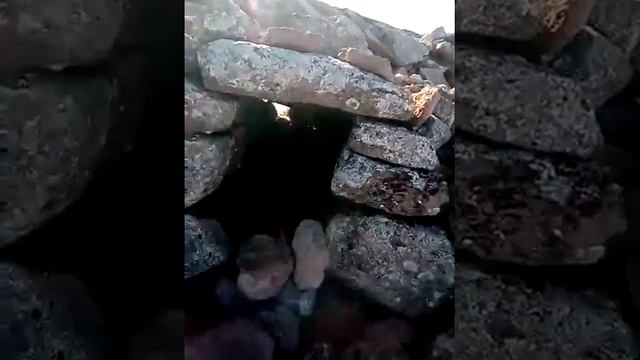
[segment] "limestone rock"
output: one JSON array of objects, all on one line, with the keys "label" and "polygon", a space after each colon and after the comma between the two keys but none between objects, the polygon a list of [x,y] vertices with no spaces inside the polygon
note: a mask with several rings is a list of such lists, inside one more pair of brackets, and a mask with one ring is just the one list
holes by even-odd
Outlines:
[{"label": "limestone rock", "polygon": [[184,244],[184,278],[190,278],[198,274],[206,271],[225,262],[228,258],[230,249],[227,237],[219,223],[213,220],[196,218],[190,215],[185,215],[184,220],[184,229],[185,233]]},{"label": "limestone rock", "polygon": [[230,96],[213,92],[206,89],[185,78],[185,83],[184,108],[185,138],[189,139],[197,134],[208,134],[226,131],[230,129],[233,124],[239,109],[239,105],[237,100]]},{"label": "limestone rock", "polygon": [[458,219],[455,224],[457,247],[471,252],[483,259],[529,265],[591,264],[601,259],[605,252],[605,242],[612,236],[624,231],[625,225],[622,209],[621,188],[613,183],[604,166],[596,163],[561,159],[514,149],[495,149],[458,137],[455,145],[456,157],[455,175],[456,181],[456,204]]},{"label": "limestone rock", "polygon": [[521,57],[497,54],[462,46],[457,49],[458,59],[456,73],[458,86],[465,90],[457,95],[458,106],[465,111],[456,118],[457,126],[461,129],[501,143],[505,143],[539,151],[560,152],[587,158],[600,147],[603,141],[592,107],[577,84],[573,80],[558,76],[531,64]]},{"label": "limestone rock", "polygon": [[264,235],[256,235],[241,246],[238,261],[238,266],[241,270],[237,281],[238,287],[249,299],[260,300],[267,299],[276,296],[280,291],[293,271],[293,259],[291,251],[285,242],[277,239],[274,239]]},{"label": "limestone rock", "polygon": [[361,49],[351,48],[341,48],[337,54],[337,58],[353,65],[361,69],[375,74],[389,81],[393,81],[393,76],[391,64],[389,60],[370,53]]},{"label": "limestone rock", "polygon": [[432,216],[438,214],[441,206],[449,201],[447,185],[438,173],[432,172],[427,172],[389,165],[345,150],[338,161],[331,185],[333,193],[359,204],[382,210],[390,214],[409,216]]},{"label": "limestone rock", "polygon": [[463,360],[508,359],[634,359],[631,334],[621,317],[619,310],[613,301],[594,291],[570,292],[557,287],[549,286],[541,290],[530,288],[519,282],[506,281],[497,276],[491,276],[464,266],[456,265],[455,336],[455,358]]},{"label": "limestone rock", "polygon": [[58,69],[66,66],[91,64],[104,59],[114,43],[122,22],[124,13],[124,1],[62,0],[55,0],[43,3],[28,1],[11,1],[3,3],[0,25],[0,42],[6,50],[0,60],[0,76],[8,73],[12,75],[18,74],[23,70],[41,67]]},{"label": "limestone rock", "polygon": [[214,191],[220,184],[230,164],[234,149],[234,139],[229,136],[203,136],[194,137],[193,139],[184,141],[185,147],[185,207],[189,207]]},{"label": "limestone rock", "polygon": [[435,61],[441,65],[449,67],[454,66],[455,62],[455,50],[454,46],[450,43],[446,41],[442,41],[435,44],[434,48],[430,51],[430,55]]},{"label": "limestone rock", "polygon": [[427,47],[419,41],[419,38],[412,36],[401,30],[380,22],[366,18],[351,10],[345,9],[344,14],[350,18],[362,31],[366,37],[366,41],[370,50],[376,55],[390,60],[394,66],[399,67],[419,62],[427,53]]},{"label": "limestone rock", "polygon": [[600,34],[590,28],[584,28],[564,50],[560,57],[553,61],[552,66],[559,74],[573,79],[582,89],[586,97],[591,101],[592,105],[596,108],[621,91],[633,77],[633,70],[625,54]]},{"label": "limestone rock", "polygon": [[436,153],[436,147],[425,137],[404,128],[364,119],[359,119],[353,129],[348,142],[348,147],[352,150],[366,156],[390,162],[394,164],[414,168],[429,170],[434,170],[440,165]]},{"label": "limestone rock", "polygon": [[189,34],[200,45],[219,39],[226,39],[256,41],[259,31],[257,26],[251,18],[232,0],[214,0],[216,1],[190,2],[185,2],[185,33]]},{"label": "limestone rock", "polygon": [[[455,100],[453,95],[447,93],[445,96],[441,96],[440,100],[438,101],[433,110],[433,114],[445,123],[448,127],[452,128],[454,125],[456,117],[455,116]],[[440,92],[443,93],[443,91]]]},{"label": "limestone rock", "polygon": [[[336,215],[330,221],[326,229],[328,245],[331,252],[331,271],[349,286],[361,291],[374,300],[396,311],[412,316],[427,313],[451,296],[454,277],[454,260],[452,248],[444,233],[439,228],[409,225],[380,216]],[[410,270],[404,265],[410,261],[416,266]]]},{"label": "limestone rock", "polygon": [[326,243],[326,238],[322,224],[317,221],[311,220],[303,220],[298,226],[295,232],[292,242],[292,246],[295,256],[295,263],[294,280],[299,289],[315,289],[319,287],[324,279],[324,274],[329,262],[329,255]]},{"label": "limestone rock", "polygon": [[96,164],[98,157],[106,144],[107,135],[113,123],[112,112],[114,89],[108,79],[98,77],[62,76],[36,77],[29,79],[23,88],[0,87],[0,118],[3,122],[4,153],[3,172],[4,176],[0,177],[0,197],[4,203],[0,210],[0,246],[10,244],[39,226],[63,210],[80,196],[91,177],[91,171]]},{"label": "limestone rock", "polygon": [[301,52],[311,52],[322,53],[327,46],[323,37],[319,34],[308,31],[302,31],[297,29],[285,27],[271,27],[260,33],[260,43],[271,46],[293,50]]},{"label": "limestone rock", "polygon": [[107,360],[108,340],[105,325],[91,299],[81,283],[69,276],[60,274],[39,274],[13,264],[4,263],[0,265],[0,315],[2,322],[0,329],[0,339],[2,358],[8,360],[37,359],[51,359],[52,354],[61,359]]},{"label": "limestone rock", "polygon": [[629,55],[640,42],[640,3],[633,0],[612,0],[606,2],[596,1],[590,15],[589,22],[594,28],[619,47],[622,52]]},{"label": "limestone rock", "polygon": [[361,115],[400,120],[411,120],[415,108],[419,107],[420,103],[414,104],[411,95],[374,75],[368,74],[342,61],[324,55],[299,53],[289,50],[243,42],[235,42],[228,40],[217,40],[201,48],[198,57],[204,85],[211,90],[266,99],[281,103],[306,103],[339,109]]}]

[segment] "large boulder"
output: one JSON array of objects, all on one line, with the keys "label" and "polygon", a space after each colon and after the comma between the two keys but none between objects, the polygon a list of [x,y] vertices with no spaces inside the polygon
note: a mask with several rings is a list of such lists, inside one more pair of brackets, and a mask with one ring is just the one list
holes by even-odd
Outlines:
[{"label": "large boulder", "polygon": [[592,107],[581,89],[573,80],[553,74],[545,69],[535,66],[519,56],[498,54],[466,46],[459,46],[457,53],[459,60],[455,67],[458,87],[466,90],[458,93],[456,99],[459,107],[456,121],[458,128],[495,141],[538,151],[563,153],[583,157],[589,157],[600,147],[603,141]]},{"label": "large boulder", "polygon": [[2,321],[0,328],[0,346],[3,360],[36,360],[65,359],[108,360],[108,337],[105,325],[84,287],[80,282],[70,276],[52,273],[48,274],[40,274],[12,264],[2,263],[0,267],[0,317]]},{"label": "large boulder", "polygon": [[0,42],[6,51],[0,60],[0,78],[6,75],[15,75],[24,70],[44,67],[58,70],[67,66],[92,64],[105,59],[117,36],[124,16],[124,0],[108,1],[80,0],[55,0],[43,3],[30,1],[10,1],[2,4],[2,19],[0,23]]},{"label": "large boulder", "polygon": [[452,295],[454,272],[454,259],[452,247],[442,230],[434,227],[407,224],[378,215],[374,216],[346,215],[338,214],[332,218],[326,228],[328,246],[331,253],[330,271],[348,286],[358,290],[373,300],[394,310],[410,316],[414,316],[426,313],[440,305]]},{"label": "large boulder", "polygon": [[299,52],[245,42],[236,42],[228,40],[217,40],[201,48],[198,55],[204,86],[211,90],[266,99],[280,103],[305,103],[338,109],[361,115],[375,117],[400,120],[411,120],[420,104],[414,104],[411,94],[372,74],[363,72],[352,65],[328,56]]},{"label": "large boulder", "polygon": [[603,294],[592,291],[568,292],[562,288],[551,286],[540,289],[531,288],[519,281],[486,274],[460,264],[456,267],[455,338],[455,359],[469,360],[550,359],[635,359],[630,329],[625,325],[617,305]]},{"label": "large boulder", "polygon": [[184,19],[185,27],[185,33],[189,35],[200,45],[219,39],[247,40],[252,41],[257,40],[259,30],[254,21],[232,0],[217,0],[213,1],[195,1],[185,2],[185,15]]},{"label": "large boulder", "polygon": [[392,165],[384,162],[374,160],[353,152],[345,150],[340,157],[336,166],[331,185],[333,193],[356,203],[361,204],[393,214],[408,216],[430,216],[437,215],[440,211],[441,206],[449,201],[447,184],[438,172],[429,172]]},{"label": "large boulder", "polygon": [[0,246],[10,244],[39,226],[63,210],[81,195],[90,178],[97,159],[105,145],[108,132],[113,122],[112,102],[114,95],[114,89],[109,79],[98,77],[55,76],[30,78],[21,88],[0,87],[0,117],[4,122],[5,153],[4,176],[0,177],[0,196],[4,203],[0,210]]},{"label": "large boulder", "polygon": [[607,239],[625,230],[621,188],[615,184],[603,165],[592,162],[570,160],[513,149],[497,149],[469,140],[457,137],[455,146],[456,156],[455,172],[457,220],[455,224],[457,247],[470,252],[484,259],[530,265],[592,264],[604,257]]}]

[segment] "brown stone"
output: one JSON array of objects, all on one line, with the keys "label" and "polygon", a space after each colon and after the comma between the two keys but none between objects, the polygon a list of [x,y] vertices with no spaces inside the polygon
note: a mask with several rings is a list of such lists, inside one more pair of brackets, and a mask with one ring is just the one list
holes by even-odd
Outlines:
[{"label": "brown stone", "polygon": [[387,80],[392,81],[393,79],[393,75],[390,61],[389,60],[356,48],[341,48],[337,54],[337,58],[353,65],[361,69],[378,75]]}]

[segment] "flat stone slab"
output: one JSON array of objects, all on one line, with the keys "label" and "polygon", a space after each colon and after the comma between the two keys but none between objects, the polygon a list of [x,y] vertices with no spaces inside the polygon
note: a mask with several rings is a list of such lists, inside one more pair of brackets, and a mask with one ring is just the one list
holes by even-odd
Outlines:
[{"label": "flat stone slab", "polygon": [[603,294],[593,291],[569,291],[555,286],[547,286],[543,289],[534,289],[520,282],[485,273],[457,263],[455,286],[455,359],[468,360],[547,359],[635,359],[632,334],[621,317],[620,310],[613,300]]},{"label": "flat stone slab", "polygon": [[185,208],[194,204],[211,193],[220,185],[227,170],[231,163],[235,144],[234,139],[230,136],[198,136],[192,139],[184,141],[185,147],[185,155],[184,159],[185,165]]},{"label": "flat stone slab", "polygon": [[428,172],[391,165],[345,150],[340,157],[332,180],[331,189],[333,193],[356,203],[361,204],[393,214],[408,216],[432,216],[438,214],[441,206],[448,202],[449,198],[447,185],[437,172]]},{"label": "flat stone slab", "polygon": [[373,73],[389,81],[393,81],[394,76],[392,71],[391,62],[387,59],[373,54],[368,49],[364,50],[353,48],[343,48],[338,51],[336,58],[349,63],[365,71]]},{"label": "flat stone slab", "polygon": [[439,162],[434,144],[431,143],[427,137],[422,136],[415,132],[406,129],[402,127],[394,126],[366,119],[359,119],[355,124],[348,142],[348,147],[352,150],[360,154],[377,159],[384,160],[397,165],[414,168],[429,170],[434,170],[439,166]]},{"label": "flat stone slab", "polygon": [[563,153],[583,157],[588,157],[603,144],[603,139],[591,105],[581,88],[573,80],[553,74],[547,70],[537,67],[518,56],[498,54],[461,45],[457,50],[458,60],[456,67],[456,73],[458,88],[463,89],[456,94],[458,105],[457,128],[499,142],[538,151]]},{"label": "flat stone slab", "polygon": [[0,210],[0,247],[14,242],[64,210],[81,195],[91,176],[91,172],[106,144],[108,133],[113,123],[112,103],[114,96],[114,87],[107,78],[97,77],[56,76],[46,77],[29,78],[25,88],[0,87],[0,118],[3,123],[3,146],[6,150],[3,155],[2,174],[7,176],[0,176],[0,198],[4,203]]},{"label": "flat stone slab", "polygon": [[410,316],[415,316],[427,313],[451,297],[453,288],[455,267],[452,247],[442,230],[436,227],[410,225],[381,216],[367,216],[338,214],[331,219],[326,228],[328,245],[331,255],[330,272],[350,287],[360,291],[373,300],[394,310]]},{"label": "flat stone slab", "polygon": [[560,56],[552,62],[553,69],[561,75],[573,79],[582,89],[585,95],[591,102],[595,109],[624,89],[633,76],[633,69],[626,54],[615,45],[591,28],[586,27],[569,43]]},{"label": "flat stone slab", "polygon": [[237,100],[231,96],[210,91],[185,78],[184,116],[185,128],[185,137],[189,138],[196,134],[208,134],[228,131],[232,126],[239,108],[239,104]]},{"label": "flat stone slab", "polygon": [[281,103],[305,103],[338,109],[360,115],[406,121],[412,119],[420,104],[414,103],[412,95],[375,75],[363,72],[350,64],[331,57],[318,54],[303,53],[246,42],[236,42],[228,40],[217,40],[201,48],[198,55],[204,86],[211,90],[266,99]]},{"label": "flat stone slab", "polygon": [[485,260],[501,261],[525,265],[593,264],[600,260],[605,253],[605,244],[611,237],[625,231],[625,226],[621,188],[614,184],[604,165],[586,161],[570,161],[513,149],[493,149],[488,146],[457,137],[455,147],[456,155],[455,159],[456,197],[457,220],[454,224],[458,248],[472,253]]}]

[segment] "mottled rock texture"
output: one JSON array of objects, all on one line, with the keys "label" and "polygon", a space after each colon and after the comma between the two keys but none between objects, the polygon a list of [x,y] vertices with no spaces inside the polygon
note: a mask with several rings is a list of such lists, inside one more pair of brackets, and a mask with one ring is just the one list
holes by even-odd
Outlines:
[{"label": "mottled rock texture", "polygon": [[252,41],[257,40],[259,30],[254,21],[232,0],[216,0],[214,1],[201,1],[185,2],[185,33],[189,34],[200,45],[219,39],[245,40]]},{"label": "mottled rock texture", "polygon": [[184,162],[185,180],[185,207],[189,207],[214,191],[220,184],[230,164],[234,150],[234,139],[230,136],[213,136],[201,135],[189,140],[184,140],[185,148]]},{"label": "mottled rock texture", "polygon": [[614,184],[604,165],[591,162],[561,159],[514,149],[496,149],[458,137],[456,141],[456,164],[455,168],[457,220],[454,225],[458,247],[471,252],[484,259],[531,265],[589,264],[599,261],[605,253],[605,242],[612,236],[624,231],[625,225],[622,207],[621,188]]},{"label": "mottled rock texture", "polygon": [[536,291],[517,281],[503,281],[500,277],[488,275],[467,267],[456,266],[455,341],[455,359],[471,360],[544,359],[635,359],[630,330],[626,327],[614,302],[594,291],[568,292],[564,289],[551,286]]},{"label": "mottled rock texture", "polygon": [[188,139],[197,134],[209,134],[217,132],[223,132],[229,130],[232,126],[239,108],[238,101],[230,96],[210,91],[191,81],[185,78],[184,112],[185,136]]},{"label": "mottled rock texture", "polygon": [[185,317],[184,311],[178,310],[171,310],[153,319],[134,334],[132,338],[129,350],[129,360],[173,360],[182,359],[184,355],[184,339]]},{"label": "mottled rock texture", "polygon": [[65,359],[108,360],[108,343],[107,332],[95,306],[81,283],[69,276],[60,274],[43,274],[32,272],[17,265],[2,263],[0,267],[0,317],[2,321],[0,327],[0,347],[3,360],[38,360]]},{"label": "mottled rock texture", "polygon": [[437,149],[439,148],[450,140],[453,134],[453,127],[446,124],[445,122],[434,116],[433,116],[423,124],[417,131],[418,133],[427,138],[430,143]]},{"label": "mottled rock texture", "polygon": [[326,238],[322,224],[314,220],[303,220],[296,229],[291,245],[295,255],[295,263],[294,280],[299,289],[314,289],[319,288],[324,279],[325,271],[329,264],[329,253],[326,243]]},{"label": "mottled rock texture", "polygon": [[355,125],[348,142],[348,147],[352,150],[366,156],[387,161],[394,164],[409,167],[430,170],[435,170],[439,165],[439,161],[437,157],[434,144],[431,143],[428,138],[401,127],[388,125],[383,123],[361,118]]},{"label": "mottled rock texture", "polygon": [[436,172],[426,172],[414,169],[393,166],[383,162],[377,161],[349,151],[344,151],[337,163],[331,186],[333,193],[359,204],[382,210],[391,214],[410,216],[432,216],[438,214],[442,205],[449,201],[447,185]]},{"label": "mottled rock texture", "polygon": [[245,42],[236,42],[228,40],[217,40],[201,48],[198,55],[204,86],[211,90],[266,99],[282,103],[305,103],[334,108],[361,115],[400,120],[408,120],[413,117],[414,105],[410,94],[373,74],[365,73],[353,66],[334,58],[317,54],[299,53],[294,51]]},{"label": "mottled rock texture", "polygon": [[576,36],[559,57],[552,62],[553,69],[561,75],[573,79],[581,88],[585,96],[591,101],[592,105],[596,108],[618,93],[626,86],[633,76],[633,70],[627,56],[620,49],[594,30],[587,27]]},{"label": "mottled rock texture", "polygon": [[589,24],[620,48],[625,54],[630,55],[640,41],[640,3],[633,0],[613,0],[605,2],[596,1],[589,19]]},{"label": "mottled rock texture", "polygon": [[6,163],[2,165],[5,176],[0,177],[0,197],[4,203],[0,210],[0,246],[10,244],[39,226],[63,210],[80,196],[89,180],[93,167],[106,142],[107,135],[112,124],[113,86],[106,78],[75,76],[36,77],[29,79],[23,88],[0,87],[0,119],[3,125]]},{"label": "mottled rock texture", "polygon": [[218,222],[208,219],[199,219],[189,215],[185,215],[184,220],[184,230],[185,234],[184,243],[184,279],[189,278],[206,271],[225,262],[228,258],[230,250],[228,240],[224,231]]},{"label": "mottled rock texture", "polygon": [[66,66],[90,64],[105,59],[118,33],[124,15],[124,1],[64,0],[55,0],[46,2],[22,1],[9,1],[2,4],[0,19],[0,42],[6,51],[0,60],[0,79],[5,75],[15,75],[24,70],[30,70],[34,68],[53,68],[58,69]]},{"label": "mottled rock texture", "polygon": [[241,246],[237,262],[240,272],[237,281],[237,285],[241,292],[251,299],[258,300],[267,299],[278,295],[293,271],[294,262],[291,250],[284,241],[264,235],[256,235],[250,239]]},{"label": "mottled rock texture", "polygon": [[417,225],[410,225],[381,216],[339,215],[332,218],[326,228],[328,245],[331,252],[331,272],[349,286],[361,291],[370,298],[396,311],[412,316],[423,314],[438,306],[451,295],[454,273],[454,263],[453,250],[443,231],[435,227],[428,227]]},{"label": "mottled rock texture", "polygon": [[456,122],[458,128],[498,142],[540,151],[565,153],[582,157],[587,157],[600,147],[603,141],[592,107],[581,89],[573,80],[555,75],[544,69],[535,66],[518,56],[498,54],[465,46],[459,46],[457,52],[459,60],[456,65],[456,80],[460,88],[466,89],[455,97],[459,107]]}]

